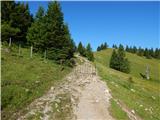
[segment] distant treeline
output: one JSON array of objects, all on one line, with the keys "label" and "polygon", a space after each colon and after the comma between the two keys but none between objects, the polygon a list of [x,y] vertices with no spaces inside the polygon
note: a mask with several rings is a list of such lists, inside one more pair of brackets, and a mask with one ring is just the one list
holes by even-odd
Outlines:
[{"label": "distant treeline", "polygon": [[108,48],[108,44],[106,43],[107,42],[103,43],[99,46],[97,47],[97,51],[100,51]]},{"label": "distant treeline", "polygon": [[149,59],[152,58],[160,59],[160,49],[156,48],[155,51],[152,47],[151,49],[145,48],[145,49],[140,47],[138,48],[135,46],[131,47],[131,45],[129,48],[127,45],[125,50],[128,52],[133,53],[134,53],[140,56],[144,56]]},{"label": "distant treeline", "polygon": [[[124,50],[127,52],[133,53],[139,55],[140,56],[144,56],[149,59],[153,58],[160,59],[160,48],[156,48],[155,50],[152,48],[148,49],[150,48],[144,48],[138,47],[138,48],[135,46],[129,46],[127,45]],[[100,45],[100,46],[97,47],[97,51],[103,50],[108,48],[108,46],[106,42],[105,43]],[[114,44],[113,44],[112,48],[118,49],[120,47],[118,46]],[[125,47],[122,45],[121,45],[121,46]]]}]

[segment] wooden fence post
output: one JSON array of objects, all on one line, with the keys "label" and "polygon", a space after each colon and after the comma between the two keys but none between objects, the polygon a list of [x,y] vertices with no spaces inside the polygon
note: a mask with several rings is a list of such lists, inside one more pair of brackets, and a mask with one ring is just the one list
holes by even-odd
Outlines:
[{"label": "wooden fence post", "polygon": [[146,69],[146,77],[148,81],[150,79],[149,74],[149,66],[147,64]]},{"label": "wooden fence post", "polygon": [[11,38],[10,36],[9,43],[9,47],[11,47]]}]

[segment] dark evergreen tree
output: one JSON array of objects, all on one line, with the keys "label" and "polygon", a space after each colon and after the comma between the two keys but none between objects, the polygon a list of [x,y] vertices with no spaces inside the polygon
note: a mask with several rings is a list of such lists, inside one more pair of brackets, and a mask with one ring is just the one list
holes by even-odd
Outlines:
[{"label": "dark evergreen tree", "polygon": [[108,48],[108,46],[106,42],[104,44],[102,43],[101,45],[97,47],[97,51],[103,50]]},{"label": "dark evergreen tree", "polygon": [[117,70],[127,73],[131,72],[130,71],[130,67],[129,62],[127,58],[125,58],[125,53],[123,45],[120,44],[118,50],[117,54],[115,50],[114,50],[111,57],[110,63],[110,67]]},{"label": "dark evergreen tree", "polygon": [[64,27],[64,35],[65,39],[63,44],[64,44],[65,47],[66,45],[66,50],[68,50],[68,57],[69,59],[73,57],[73,53],[76,51],[76,47],[74,42],[72,38],[71,37],[71,33],[70,35],[69,29],[67,24],[65,24]]},{"label": "dark evergreen tree", "polygon": [[127,44],[125,51],[126,50],[128,52],[129,52],[129,48]]},{"label": "dark evergreen tree", "polygon": [[149,51],[146,47],[144,51],[144,56],[148,59],[152,58],[151,57],[149,53]]},{"label": "dark evergreen tree", "polygon": [[118,45],[113,46],[115,47],[115,49],[119,48],[116,46]]},{"label": "dark evergreen tree", "polygon": [[113,43],[112,48],[115,48],[115,45]]},{"label": "dark evergreen tree", "polygon": [[160,59],[160,49],[156,48],[154,53],[154,57],[158,59]]},{"label": "dark evergreen tree", "polygon": [[44,52],[46,49],[47,51],[47,58],[50,59],[54,60],[58,63],[63,64],[69,64],[75,50],[76,49],[75,44],[72,38],[71,37],[69,30],[68,25],[64,23],[63,14],[61,11],[61,9],[60,4],[56,1],[54,1],[49,3],[47,12],[45,13],[44,14],[44,10],[41,6],[39,9],[36,15],[35,20],[28,32],[27,37],[28,40],[30,44],[34,46],[35,50],[42,52]]},{"label": "dark evergreen tree", "polygon": [[[17,3],[13,1],[3,1],[1,2],[2,10],[2,22],[3,28],[1,29],[4,29],[2,34],[3,38],[2,41],[8,41],[10,37],[12,37],[12,42],[16,43],[23,42],[21,43],[26,43],[26,35],[28,28],[31,24],[33,20],[32,17],[32,16],[29,11],[28,4],[24,4],[19,2]],[[8,29],[7,31],[5,30]],[[18,29],[18,33],[17,31]],[[8,30],[8,34],[7,32]],[[10,34],[11,31],[11,35]],[[14,29],[16,30],[13,30]]]},{"label": "dark evergreen tree", "polygon": [[89,59],[87,60],[93,61],[94,59],[94,57],[91,46],[88,42],[88,44],[86,48],[86,57]]},{"label": "dark evergreen tree", "polygon": [[33,20],[31,13],[30,15],[28,4],[26,4],[22,3],[22,4],[18,2],[17,4],[16,2],[16,6],[14,10],[12,11],[14,11],[10,16],[10,23],[12,27],[19,28],[21,30],[19,34],[18,32],[18,36],[17,34],[15,40],[18,42],[20,42],[24,44],[27,42],[26,37],[27,31],[29,27],[30,27]]},{"label": "dark evergreen tree", "polygon": [[[9,43],[9,39],[11,38],[12,39],[16,37],[16,36],[20,31],[20,29],[18,28],[11,27],[10,24],[8,24],[4,22],[3,23],[1,26],[1,36],[3,43],[5,41]],[[14,42],[13,39],[12,42]]]},{"label": "dark evergreen tree", "polygon": [[150,50],[149,48],[149,55],[152,57],[154,57],[154,51],[152,47]]},{"label": "dark evergreen tree", "polygon": [[2,22],[9,23],[11,19],[12,18],[10,18],[12,13],[14,12],[15,6],[16,5],[14,1],[1,1],[1,11],[2,9],[1,14],[1,22],[4,23]]},{"label": "dark evergreen tree", "polygon": [[34,22],[29,29],[26,37],[29,44],[29,45],[33,45],[35,47],[33,47],[35,51],[44,52],[44,50],[48,49],[47,48],[46,43],[45,32],[46,34],[45,24],[44,17],[45,15],[44,8],[40,6],[37,13],[36,12],[36,16]]},{"label": "dark evergreen tree", "polygon": [[108,45],[105,41],[104,45],[104,49],[107,49],[108,47]]},{"label": "dark evergreen tree", "polygon": [[64,24],[63,12],[62,14],[61,9],[59,2],[55,1],[49,3],[47,12],[45,18],[45,22],[46,32],[45,34],[46,40],[45,44],[46,43],[48,54],[48,58],[57,61],[59,63],[63,63],[67,60],[71,58],[72,55],[73,57],[73,51],[74,46],[73,41],[70,36],[68,26]]},{"label": "dark evergreen tree", "polygon": [[137,55],[142,56],[144,55],[144,51],[140,46],[137,53]]},{"label": "dark evergreen tree", "polygon": [[118,61],[117,57],[118,59],[118,56],[115,49],[114,49],[111,56],[110,63],[109,65],[111,66],[109,67],[117,70],[119,69]]},{"label": "dark evergreen tree", "polygon": [[78,48],[77,49],[80,54],[80,55],[85,56],[86,56],[86,51],[84,47],[81,42],[78,44]]},{"label": "dark evergreen tree", "polygon": [[117,45],[113,44],[112,48],[113,48],[117,49],[118,48]]},{"label": "dark evergreen tree", "polygon": [[129,51],[129,52],[133,53],[133,49],[132,46],[130,46]]},{"label": "dark evergreen tree", "polygon": [[102,50],[103,50],[105,46],[104,47],[103,42],[100,47],[101,49]]},{"label": "dark evergreen tree", "polygon": [[136,46],[133,46],[133,51],[132,49],[133,53],[135,53],[137,52],[137,50]]},{"label": "dark evergreen tree", "polygon": [[97,50],[98,51],[102,50],[101,49],[98,45]]}]

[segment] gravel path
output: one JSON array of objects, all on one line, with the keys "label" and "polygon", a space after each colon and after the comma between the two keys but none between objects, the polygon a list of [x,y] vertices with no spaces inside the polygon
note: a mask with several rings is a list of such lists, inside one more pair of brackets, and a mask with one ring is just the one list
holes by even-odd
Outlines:
[{"label": "gravel path", "polygon": [[99,77],[96,72],[95,67],[88,61],[82,58],[80,58],[84,63],[80,65],[77,65],[71,73],[67,76],[66,77],[64,81],[61,85],[55,87],[51,87],[51,89],[43,96],[37,99],[26,108],[27,112],[25,115],[19,117],[18,120],[30,120],[34,119],[43,120],[54,120],[52,119],[59,120],[110,120],[114,120],[109,113],[108,108],[110,104],[109,100],[111,96],[105,82],[101,81]]}]

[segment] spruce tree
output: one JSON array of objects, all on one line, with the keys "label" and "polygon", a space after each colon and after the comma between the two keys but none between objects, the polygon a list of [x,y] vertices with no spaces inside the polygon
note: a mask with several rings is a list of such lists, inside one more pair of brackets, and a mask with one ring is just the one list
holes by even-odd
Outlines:
[{"label": "spruce tree", "polygon": [[114,50],[113,49],[112,55],[110,61],[110,67],[117,70],[127,73],[131,72],[130,71],[130,66],[129,62],[127,58],[125,58],[125,53],[123,45],[120,44],[117,52]]},{"label": "spruce tree", "polygon": [[86,48],[86,57],[89,59],[87,60],[93,61],[94,59],[94,57],[92,51],[91,44],[90,46],[89,42]]},{"label": "spruce tree", "polygon": [[44,8],[40,6],[37,13],[36,12],[36,16],[34,22],[29,29],[26,37],[29,44],[30,45],[34,46],[33,49],[34,47],[34,51],[44,52],[47,48],[45,42],[46,39],[45,36],[46,31],[45,26],[44,17],[45,15]]},{"label": "spruce tree", "polygon": [[97,51],[100,51],[101,50],[99,46],[97,47]]},{"label": "spruce tree", "polygon": [[78,47],[77,49],[80,54],[80,55],[85,56],[86,56],[86,51],[84,47],[81,42],[79,42]]},{"label": "spruce tree", "polygon": [[48,54],[49,59],[52,59],[58,62],[59,63],[64,63],[66,60],[71,58],[72,55],[73,57],[73,41],[71,39],[69,32],[68,26],[65,24],[64,23],[63,12],[62,14],[61,8],[59,2],[55,1],[49,3],[47,12],[45,17],[46,33],[45,32],[46,40],[46,44],[48,51],[49,56]]},{"label": "spruce tree", "polygon": [[116,50],[114,49],[111,56],[110,62],[109,66],[110,64],[110,68],[112,68],[118,70],[118,62]]},{"label": "spruce tree", "polygon": [[149,52],[148,48],[145,48],[144,55],[147,59],[150,59],[151,57],[149,53]]},{"label": "spruce tree", "polygon": [[128,52],[129,52],[129,48],[127,44],[125,51],[126,50]]},{"label": "spruce tree", "polygon": [[73,54],[75,51],[75,44],[72,38],[71,37],[69,30],[68,25],[64,23],[63,16],[60,5],[57,1],[54,1],[49,3],[47,12],[45,13],[44,14],[44,10],[41,6],[39,9],[37,13],[35,18],[35,22],[34,22],[29,30],[28,35],[27,33],[27,38],[30,44],[35,46],[34,48],[38,51],[43,52],[47,50],[47,58],[56,61],[57,63],[64,64],[69,64],[70,61],[73,56]]},{"label": "spruce tree", "polygon": [[144,55],[144,51],[140,46],[137,53],[137,55],[142,56]]},{"label": "spruce tree", "polygon": [[160,49],[156,48],[154,53],[154,57],[158,59],[160,59]]},{"label": "spruce tree", "polygon": [[2,29],[2,41],[8,41],[10,37],[12,38],[12,42],[15,43],[19,43],[19,42],[23,43],[27,43],[26,38],[27,31],[31,24],[33,20],[31,13],[30,15],[28,4],[26,4],[18,2],[18,3],[14,1],[3,1],[1,2],[2,12],[1,10],[2,14],[1,21],[2,21],[1,25],[3,26]]},{"label": "spruce tree", "polygon": [[133,53],[136,53],[137,51],[137,50],[136,46],[133,46]]}]

